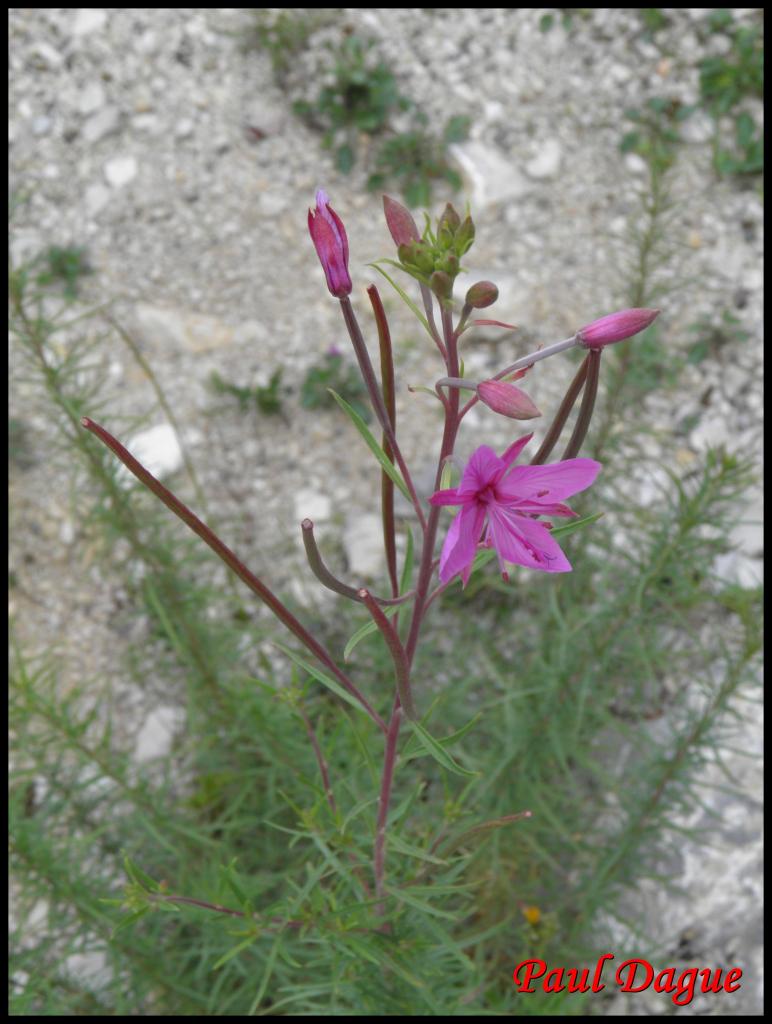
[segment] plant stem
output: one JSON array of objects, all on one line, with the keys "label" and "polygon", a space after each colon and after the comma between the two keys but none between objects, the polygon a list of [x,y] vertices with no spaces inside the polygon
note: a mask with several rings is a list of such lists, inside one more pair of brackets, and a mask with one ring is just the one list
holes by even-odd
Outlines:
[{"label": "plant stem", "polygon": [[[360,588],[351,587],[341,581],[331,573],[325,564],[317,547],[313,531],[314,525],[312,521],[306,518],[301,523],[304,545],[309,565],[317,579],[326,587],[332,591],[357,602],[364,603],[360,593]],[[399,606],[412,597],[412,591],[404,595],[389,599],[373,596],[373,600],[384,606]]]},{"label": "plant stem", "polygon": [[396,683],[400,701],[408,718],[413,720],[417,717],[414,707],[410,685],[410,666],[407,660],[405,650],[395,628],[366,589],[360,589],[359,595],[366,605],[375,623],[383,636],[391,654],[394,666]]},{"label": "plant stem", "polygon": [[363,378],[369,394],[374,411],[389,442],[413,503],[422,530],[426,531],[426,520],[409,472],[393,431],[380,389],[377,382],[367,348],[348,296],[339,299],[345,321],[355,352]]},{"label": "plant stem", "polygon": [[551,453],[556,444],[565,425],[567,419],[585,382],[590,357],[588,353],[581,364],[565,395],[550,427],[535,455],[531,460],[530,465],[539,465],[544,463]]},{"label": "plant stem", "polygon": [[[401,708],[396,700],[387,733],[376,829],[376,835],[374,853],[374,871],[376,896],[380,898],[383,894],[383,887],[385,860],[385,849],[386,829],[396,757],[396,749],[401,721]],[[384,912],[383,906],[379,904],[378,913],[382,916]]]},{"label": "plant stem", "polygon": [[89,418],[85,417],[81,421],[82,425],[108,446],[126,467],[219,556],[225,563],[270,609],[274,614],[317,658],[322,664],[332,672],[347,691],[358,700],[383,732],[387,732],[387,725],[353,683],[337,666],[329,653],[305,628],[261,580],[253,574],[223,542],[191,510],[163,485],[108,432]]},{"label": "plant stem", "polygon": [[587,357],[587,370],[585,386],[579,413],[572,435],[561,457],[561,461],[575,457],[579,451],[587,433],[594,408],[598,388],[601,350],[591,350]]},{"label": "plant stem", "polygon": [[[373,310],[378,332],[380,353],[381,377],[383,397],[392,431],[396,436],[396,410],[393,353],[389,326],[378,290],[374,284],[367,289]],[[399,583],[397,570],[394,507],[394,483],[387,473],[382,470],[381,481],[381,499],[385,554],[392,590],[392,596],[396,598],[399,594]],[[384,432],[382,443],[384,453],[390,462],[394,463],[394,452]]]}]

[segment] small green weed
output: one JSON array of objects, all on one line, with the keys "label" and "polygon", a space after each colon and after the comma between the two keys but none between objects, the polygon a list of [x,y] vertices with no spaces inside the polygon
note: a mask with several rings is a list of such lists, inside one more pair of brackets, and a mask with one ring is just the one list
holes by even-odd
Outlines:
[{"label": "small green weed", "polygon": [[212,391],[219,394],[225,394],[235,397],[238,401],[239,407],[242,412],[246,412],[252,404],[260,412],[267,415],[273,415],[280,414],[282,410],[280,387],[282,375],[282,369],[278,368],[271,376],[267,385],[246,387],[226,381],[214,370],[209,377],[209,386]]},{"label": "small green weed", "polygon": [[349,173],[356,161],[357,137],[359,133],[378,134],[386,129],[394,112],[408,110],[412,103],[400,94],[393,73],[382,61],[374,59],[374,42],[351,35],[344,39],[337,50],[333,50],[333,83],[323,88],[315,102],[297,101],[293,108],[296,113],[324,132],[323,145],[335,151],[336,166],[343,173]]},{"label": "small green weed", "polygon": [[50,246],[38,259],[37,263],[43,267],[36,275],[37,284],[43,286],[58,284],[62,285],[64,297],[71,301],[77,297],[79,281],[82,277],[91,274],[92,270],[88,263],[85,248],[72,246],[63,247],[57,246]]},{"label": "small green weed", "polygon": [[367,422],[372,418],[364,385],[361,376],[353,365],[346,362],[341,354],[333,348],[324,356],[323,360],[310,368],[304,380],[301,391],[301,403],[304,408],[310,409],[330,407],[335,408],[336,404],[330,392],[330,388],[344,398],[353,409]]}]

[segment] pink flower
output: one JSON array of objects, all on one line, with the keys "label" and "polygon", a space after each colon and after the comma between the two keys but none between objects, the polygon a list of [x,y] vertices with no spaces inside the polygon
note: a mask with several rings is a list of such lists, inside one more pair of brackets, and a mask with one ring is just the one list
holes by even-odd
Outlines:
[{"label": "pink flower", "polygon": [[649,326],[659,314],[659,309],[633,308],[607,315],[581,328],[577,333],[582,344],[586,347],[592,349],[599,349],[607,345],[627,338],[640,332]]},{"label": "pink flower", "polygon": [[308,225],[310,234],[326,276],[328,288],[335,297],[341,298],[350,294],[352,285],[348,270],[348,244],[345,229],[339,217],[329,205],[329,198],[324,190],[319,189],[316,194],[316,211],[308,210]]},{"label": "pink flower", "polygon": [[527,394],[513,384],[497,380],[488,380],[480,383],[477,387],[477,393],[480,400],[495,412],[514,419],[523,420],[539,417],[541,413]]},{"label": "pink flower", "polygon": [[565,517],[576,515],[561,500],[590,487],[602,466],[589,458],[576,458],[548,465],[512,467],[514,462],[534,434],[529,434],[515,442],[499,458],[489,446],[480,446],[472,455],[464,471],[459,487],[436,492],[430,499],[432,505],[462,505],[452,523],[441,553],[439,575],[443,584],[459,573],[466,585],[486,522],[484,545],[495,548],[504,580],[508,578],[504,563],[511,563],[549,572],[571,571],[571,565],[550,533],[551,524],[538,521],[537,516],[545,515]]}]

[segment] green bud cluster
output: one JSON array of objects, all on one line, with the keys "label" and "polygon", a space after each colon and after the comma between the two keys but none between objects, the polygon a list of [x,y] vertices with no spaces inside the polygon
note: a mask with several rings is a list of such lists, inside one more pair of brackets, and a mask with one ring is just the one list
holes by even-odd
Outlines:
[{"label": "green bud cluster", "polygon": [[440,299],[450,299],[455,278],[462,269],[460,260],[473,244],[475,232],[474,224],[468,214],[463,221],[452,205],[448,203],[437,223],[436,233],[432,229],[427,216],[423,238],[403,244],[398,247],[398,257],[403,268],[420,282],[429,286]]}]

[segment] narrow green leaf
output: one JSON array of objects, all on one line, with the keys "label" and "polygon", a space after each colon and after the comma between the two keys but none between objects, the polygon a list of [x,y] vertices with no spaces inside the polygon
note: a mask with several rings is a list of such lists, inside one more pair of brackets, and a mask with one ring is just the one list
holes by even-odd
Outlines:
[{"label": "narrow green leaf", "polygon": [[605,514],[602,512],[598,512],[579,519],[574,520],[564,525],[555,527],[550,531],[552,536],[556,538],[566,536],[575,531],[600,519]]},{"label": "narrow green leaf", "polygon": [[131,880],[145,890],[151,892],[156,892],[160,891],[160,887],[158,883],[132,862],[128,856],[124,856],[124,867]]},{"label": "narrow green leaf", "polygon": [[429,903],[418,898],[406,888],[402,889],[394,889],[388,886],[385,886],[387,892],[398,900],[407,904],[425,913],[435,916],[456,921],[456,914],[440,910],[434,907]]},{"label": "narrow green leaf", "polygon": [[348,416],[380,464],[384,471],[401,491],[408,501],[411,501],[410,494],[399,472],[386,456],[381,447],[370,432],[361,416],[337,393],[332,389],[327,389],[338,404]]},{"label": "narrow green leaf", "polygon": [[148,906],[126,916],[117,924],[112,933],[112,937],[114,937],[120,932],[131,926],[148,912],[151,907]]},{"label": "narrow green leaf", "polygon": [[348,662],[350,655],[359,642],[365,637],[370,634],[377,631],[377,626],[375,622],[370,620],[361,627],[354,633],[345,646],[343,656],[345,662]]},{"label": "narrow green leaf", "polygon": [[388,838],[388,844],[390,848],[399,853],[437,865],[444,866],[447,862],[415,846],[406,842],[395,835],[389,833]]},{"label": "narrow green leaf", "polygon": [[333,692],[343,700],[358,710],[367,714],[366,709],[335,680],[279,642],[272,642],[280,649],[296,664],[306,672]]},{"label": "narrow green leaf", "polygon": [[[427,320],[416,304],[412,301],[403,289],[379,266],[377,262],[369,264],[381,273],[420,321],[433,341],[433,336]],[[392,260],[384,260],[399,269],[404,269],[399,264]]]},{"label": "narrow green leaf", "polygon": [[211,970],[217,970],[232,958],[255,942],[258,935],[252,935],[235,946],[227,952],[212,966]]},{"label": "narrow green leaf", "polygon": [[[459,729],[448,736],[437,740],[437,741],[443,748],[447,748],[457,742],[467,734],[477,722],[482,715],[482,712],[478,712],[471,720]],[[411,750],[408,747],[401,755],[401,760],[405,762],[424,755],[427,750]]]},{"label": "narrow green leaf", "polygon": [[427,751],[441,766],[454,773],[466,777],[473,777],[480,773],[462,768],[447,752],[441,744],[421,725],[415,721],[411,721],[410,724],[424,747]]}]

